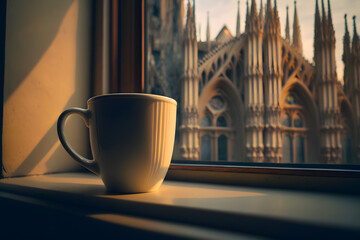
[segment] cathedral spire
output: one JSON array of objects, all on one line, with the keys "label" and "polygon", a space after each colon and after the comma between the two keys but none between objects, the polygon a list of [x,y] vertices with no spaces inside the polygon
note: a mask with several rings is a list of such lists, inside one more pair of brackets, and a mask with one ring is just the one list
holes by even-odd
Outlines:
[{"label": "cathedral spire", "polygon": [[[341,159],[341,139],[337,136],[341,136],[341,129],[338,125],[338,119],[340,115],[340,110],[338,98],[338,93],[333,89],[337,89],[338,85],[336,69],[335,46],[335,39],[334,32],[325,12],[324,0],[322,0],[322,22],[320,22],[317,10],[316,9],[315,22],[315,54],[314,58],[316,66],[315,67],[315,76],[316,80],[319,84],[318,90],[318,103],[321,122],[321,142],[320,140],[321,148],[321,154],[324,162],[329,163],[340,163]],[[330,144],[326,139],[334,139]]]},{"label": "cathedral spire", "polygon": [[296,5],[296,1],[294,1],[294,15],[293,32],[293,46],[300,52],[302,52],[302,48],[301,33],[298,19]]},{"label": "cathedral spire", "polygon": [[350,46],[350,35],[348,29],[347,18],[347,14],[344,15],[345,25],[345,33],[343,39],[343,52],[342,59],[344,63],[344,76],[343,74],[344,82],[344,92],[348,94],[351,89],[350,82],[349,83],[350,76],[349,72],[350,64],[350,51],[351,53]]},{"label": "cathedral spire", "polygon": [[193,9],[191,5],[190,1],[188,1],[187,17],[186,21],[185,30],[185,38],[191,39],[191,40],[195,39],[196,41],[196,31],[195,20],[193,14]]},{"label": "cathedral spire", "polygon": [[344,15],[345,23],[345,33],[343,39],[343,45],[344,49],[343,54],[343,61],[346,62],[348,55],[349,57],[350,49],[350,35],[348,29],[347,18],[347,14]]},{"label": "cathedral spire", "polygon": [[263,71],[263,25],[260,20],[257,12],[255,0],[252,0],[250,9],[247,1],[245,33],[243,37],[247,40],[243,42],[245,43],[244,53],[244,106],[246,110],[245,122],[250,123],[245,126],[246,135],[249,141],[245,148],[246,152],[246,159],[251,162],[263,162],[264,158],[263,151],[264,147],[263,140],[263,133],[264,129],[263,125],[255,128],[253,123],[258,123],[263,122],[264,111]]},{"label": "cathedral spire", "polygon": [[354,38],[357,34],[356,21],[356,16],[353,16],[353,20],[354,32]]},{"label": "cathedral spire", "polygon": [[328,20],[329,26],[333,27],[332,19],[331,10],[330,0],[328,0]]},{"label": "cathedral spire", "polygon": [[262,0],[260,0],[260,8],[259,19],[261,24],[263,25],[264,23],[264,10]]},{"label": "cathedral spire", "polygon": [[209,15],[209,10],[207,13],[207,25],[206,34],[206,38],[208,49],[209,52],[210,50],[210,46],[211,48],[210,43],[210,30]]},{"label": "cathedral spire", "polygon": [[322,23],[319,8],[318,0],[316,0],[315,14],[315,18],[314,35],[314,54],[315,58],[316,58],[318,50],[320,47],[322,43],[321,43],[323,38],[322,27]]},{"label": "cathedral spire", "polygon": [[246,2],[246,22],[248,20],[249,14],[249,5],[248,0]]},{"label": "cathedral spire", "polygon": [[344,15],[345,23],[345,34],[349,35],[348,27],[347,20],[347,14]]},{"label": "cathedral spire", "polygon": [[321,23],[320,19],[320,15],[318,3],[318,0],[316,0],[315,13],[315,29],[320,27],[320,21]]},{"label": "cathedral spire", "polygon": [[280,33],[280,24],[279,17],[277,13],[276,3],[275,1],[275,5],[274,10],[271,5],[271,0],[267,0],[266,12],[265,19],[265,27],[264,29],[265,33],[270,34],[275,34],[279,35]]},{"label": "cathedral spire", "polygon": [[267,162],[281,162],[282,157],[281,148],[282,150],[281,129],[277,127],[280,120],[280,112],[281,112],[279,104],[280,98],[280,90],[282,87],[281,81],[283,74],[281,59],[281,51],[280,51],[282,44],[280,36],[280,24],[278,16],[276,0],[274,3],[274,9],[271,5],[271,0],[268,0],[265,20],[263,47],[263,76],[264,86],[263,90],[264,98],[264,126],[275,126],[270,128],[266,127],[263,132],[264,136],[264,154]]},{"label": "cathedral spire", "polygon": [[252,0],[250,11],[247,17],[246,25],[245,30],[246,32],[250,32],[257,31],[261,30],[261,25],[259,21],[259,18],[256,6],[256,4],[255,0]]},{"label": "cathedral spire", "polygon": [[267,2],[266,6],[267,4],[266,8],[267,12],[266,10],[266,15],[270,13],[272,11],[271,0],[267,0]]},{"label": "cathedral spire", "polygon": [[[181,158],[195,160],[199,159],[199,142],[197,141],[199,137],[198,111],[198,94],[199,90],[198,63],[198,48],[197,44],[195,20],[192,5],[189,0],[188,5],[185,33],[183,47],[184,45],[183,54],[183,74],[181,80],[181,88],[184,89],[181,93],[181,110],[182,116],[180,128],[180,146]],[[187,129],[193,129],[190,131]]]},{"label": "cathedral spire", "polygon": [[322,12],[323,24],[325,24],[326,20],[326,16],[325,9],[324,0],[321,0],[322,6]]},{"label": "cathedral spire", "polygon": [[270,24],[274,22],[273,16],[274,18],[274,14],[271,4],[271,0],[267,0],[266,9],[265,19],[265,23],[268,27],[269,25]]},{"label": "cathedral spire", "polygon": [[327,24],[329,38],[332,42],[334,46],[335,44],[335,33],[332,20],[331,9],[330,0],[328,0],[328,15]]},{"label": "cathedral spire", "polygon": [[256,6],[256,4],[255,0],[252,0],[251,9],[250,16],[252,17],[256,17],[254,16],[258,17]]},{"label": "cathedral spire", "polygon": [[322,24],[321,22],[322,30],[322,37],[325,41],[327,39],[328,35],[327,33],[328,29],[327,22],[327,18],[325,10],[325,7],[324,0],[321,0],[322,8]]},{"label": "cathedral spire", "polygon": [[353,53],[354,53],[358,54],[360,50],[360,46],[359,37],[357,33],[356,22],[356,16],[353,16],[353,23],[354,31],[352,43],[352,49]]},{"label": "cathedral spire", "polygon": [[289,7],[287,5],[286,10],[287,10],[286,19],[285,35],[285,40],[288,42],[290,42],[290,35],[289,20],[288,11]]},{"label": "cathedral spire", "polygon": [[236,29],[236,37],[239,37],[240,35],[240,1],[238,0],[237,16]]}]

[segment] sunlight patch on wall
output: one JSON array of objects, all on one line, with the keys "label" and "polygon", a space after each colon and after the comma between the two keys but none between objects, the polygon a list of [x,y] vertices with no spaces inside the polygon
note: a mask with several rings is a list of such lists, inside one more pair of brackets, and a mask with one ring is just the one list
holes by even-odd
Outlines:
[{"label": "sunlight patch on wall", "polygon": [[[7,173],[11,175],[28,157],[56,122],[59,115],[62,111],[75,91],[76,55],[76,44],[78,13],[78,1],[74,1],[68,9],[59,27],[54,39],[37,63],[7,100],[4,105],[3,138],[3,157],[4,161],[3,166]],[[56,149],[59,144],[58,140],[44,156],[39,162],[42,165]],[[16,66],[7,66],[4,68],[16,68]],[[10,80],[12,79],[5,79],[5,83]],[[45,169],[40,170],[45,172]]]}]

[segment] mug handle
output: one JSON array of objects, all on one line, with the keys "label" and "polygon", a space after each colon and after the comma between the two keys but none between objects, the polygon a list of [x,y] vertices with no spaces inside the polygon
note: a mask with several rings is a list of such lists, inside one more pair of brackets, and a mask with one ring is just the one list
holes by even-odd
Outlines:
[{"label": "mug handle", "polygon": [[70,147],[66,141],[64,134],[64,127],[66,119],[72,114],[78,114],[84,121],[86,126],[89,128],[89,120],[91,116],[91,114],[90,110],[86,109],[78,108],[70,108],[61,113],[61,114],[58,119],[57,126],[57,130],[60,142],[71,157],[75,160],[82,166],[86,168],[96,174],[99,175],[100,171],[99,172],[99,167],[96,161],[88,159],[80,155]]}]

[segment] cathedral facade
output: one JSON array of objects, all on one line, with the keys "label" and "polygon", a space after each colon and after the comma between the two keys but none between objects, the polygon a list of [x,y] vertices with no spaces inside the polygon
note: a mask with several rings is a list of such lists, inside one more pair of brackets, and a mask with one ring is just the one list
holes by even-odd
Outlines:
[{"label": "cathedral facade", "polygon": [[[315,6],[314,63],[310,62],[304,58],[298,17],[295,4],[292,38],[290,40],[290,27],[288,15],[286,20],[285,37],[280,35],[280,24],[276,2],[272,5],[272,0],[267,0],[266,8],[261,4],[259,12],[254,0],[247,6],[245,30],[241,33],[239,10],[237,16],[236,33],[233,37],[225,25],[215,39],[211,41],[209,35],[209,22],[207,28],[207,38],[204,42],[197,39],[195,12],[193,4],[188,3],[185,26],[178,34],[181,42],[167,42],[172,48],[172,56],[168,63],[175,64],[177,73],[170,69],[161,81],[153,77],[149,85],[149,92],[173,96],[179,103],[178,127],[174,158],[186,160],[289,163],[330,163],[343,164],[360,163],[360,44],[354,20],[354,32],[351,40],[345,16],[345,28],[343,61],[345,65],[344,84],[340,84],[337,78],[335,56],[335,34],[332,21],[330,1],[326,10],[322,2],[321,10],[317,1]],[[155,76],[156,72],[162,71],[161,60],[152,62],[149,75]],[[172,15],[180,16],[182,10],[177,10]],[[166,48],[161,48],[161,55],[166,56]],[[181,51],[181,55],[174,53],[175,48]],[[173,0],[181,7],[182,1]],[[153,53],[149,52],[150,59],[154,57]]]}]

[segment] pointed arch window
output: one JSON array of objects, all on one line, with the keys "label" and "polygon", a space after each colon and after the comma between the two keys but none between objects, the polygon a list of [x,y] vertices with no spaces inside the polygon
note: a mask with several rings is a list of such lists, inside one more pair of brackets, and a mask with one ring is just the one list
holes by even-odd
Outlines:
[{"label": "pointed arch window", "polygon": [[304,126],[302,117],[301,117],[298,113],[294,119],[294,127],[298,128],[302,128]]},{"label": "pointed arch window", "polygon": [[305,153],[304,144],[304,140],[303,136],[299,135],[297,135],[295,139],[296,139],[296,163],[304,163],[305,161]]},{"label": "pointed arch window", "polygon": [[221,66],[221,61],[220,56],[217,61],[217,68],[219,69]]},{"label": "pointed arch window", "polygon": [[201,75],[202,79],[202,85],[205,86],[206,84],[206,74],[204,70]]},{"label": "pointed arch window", "polygon": [[[232,153],[235,130],[232,126],[231,112],[229,107],[229,103],[227,99],[223,93],[219,90],[215,95],[211,97],[207,104],[205,108],[205,115],[201,118],[200,123],[200,134],[201,160],[224,161],[230,161],[233,155]],[[206,155],[210,153],[210,157]],[[206,148],[209,147],[210,151]]]},{"label": "pointed arch window", "polygon": [[203,127],[210,127],[212,124],[211,118],[207,115],[205,115],[200,121],[200,126]]},{"label": "pointed arch window", "polygon": [[283,141],[283,163],[292,163],[293,161],[293,146],[292,139],[290,135],[285,135]]},{"label": "pointed arch window", "polygon": [[287,104],[292,105],[298,104],[296,100],[296,97],[294,95],[290,94],[286,97],[285,101]]},{"label": "pointed arch window", "polygon": [[349,132],[344,132],[346,133],[343,133],[341,138],[342,150],[342,162],[345,163],[351,163],[351,157],[352,159],[351,152],[351,139],[348,133]]},{"label": "pointed arch window", "polygon": [[233,76],[232,69],[230,68],[228,68],[225,73],[228,79],[229,77],[230,81],[234,81]]},{"label": "pointed arch window", "polygon": [[218,139],[218,160],[220,161],[224,161],[228,160],[228,140],[226,136],[225,135],[221,135]]},{"label": "pointed arch window", "polygon": [[287,127],[291,127],[291,119],[289,115],[287,114],[286,114],[282,122],[282,125]]},{"label": "pointed arch window", "polygon": [[231,58],[231,62],[232,62],[234,66],[235,62],[235,57],[234,54]]},{"label": "pointed arch window", "polygon": [[214,75],[213,71],[211,71],[208,75],[208,79],[206,80],[210,81]]},{"label": "pointed arch window", "polygon": [[212,160],[211,159],[211,139],[209,135],[205,135],[201,137],[201,160],[208,161]]},{"label": "pointed arch window", "polygon": [[301,99],[296,93],[292,92],[285,97],[285,103],[282,115],[282,125],[286,128],[283,128],[283,163],[306,163],[306,154],[307,134],[308,130],[306,127],[306,122],[303,117],[304,109]]},{"label": "pointed arch window", "polygon": [[[240,82],[241,84],[240,77],[242,74],[241,64],[239,61],[238,64],[236,66],[236,79],[233,80],[238,88],[240,88]],[[241,91],[243,91],[242,88]]]},{"label": "pointed arch window", "polygon": [[352,138],[352,134],[354,133],[354,129],[352,129],[351,112],[350,108],[349,107],[344,100],[341,104],[341,123],[343,127],[341,133],[341,138],[342,156],[341,163],[343,164],[347,164],[352,163],[353,154],[352,153],[353,149],[352,148],[352,144],[353,139]]},{"label": "pointed arch window", "polygon": [[216,126],[219,127],[226,127],[228,126],[226,118],[224,116],[220,116],[217,120],[216,122]]},{"label": "pointed arch window", "polygon": [[342,115],[341,120],[342,124],[344,127],[341,134],[342,155],[342,161],[340,161],[344,164],[347,164],[352,162],[352,147],[351,134],[351,130],[349,126],[349,121],[350,120],[346,119],[346,116],[342,109]]}]

